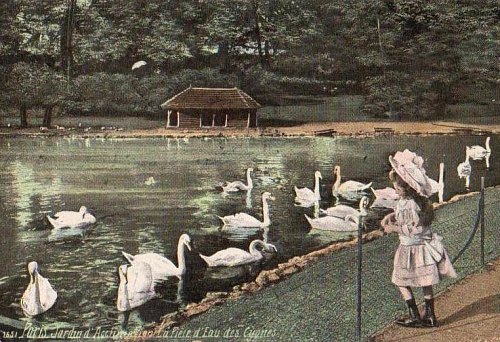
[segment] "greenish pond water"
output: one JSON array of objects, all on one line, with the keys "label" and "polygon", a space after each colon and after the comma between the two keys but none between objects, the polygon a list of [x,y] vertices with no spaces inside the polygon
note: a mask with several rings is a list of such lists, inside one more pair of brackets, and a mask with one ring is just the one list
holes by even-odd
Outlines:
[{"label": "greenish pond water", "polygon": [[[32,139],[16,138],[0,139],[0,221],[0,254],[3,264],[0,270],[0,315],[16,319],[24,317],[18,303],[30,279],[25,266],[34,259],[39,263],[41,274],[49,279],[59,294],[55,306],[34,320],[49,327],[119,327],[133,329],[160,318],[164,314],[175,311],[187,303],[200,301],[209,291],[229,291],[234,285],[253,279],[262,268],[271,268],[297,255],[303,255],[338,240],[350,238],[349,233],[312,232],[303,214],[312,216],[314,209],[295,206],[293,186],[313,188],[314,171],[319,170],[323,175],[320,207],[325,209],[335,203],[330,190],[334,180],[332,173],[334,165],[340,165],[344,180],[351,179],[367,183],[373,181],[373,188],[383,188],[390,185],[387,179],[389,154],[408,148],[423,156],[428,175],[437,180],[439,162],[445,162],[445,200],[459,193],[465,193],[464,180],[457,177],[456,166],[465,159],[465,145],[484,144],[485,136],[388,136],[372,138],[237,138],[145,139],[80,139],[58,138]],[[187,232],[193,240],[194,250],[186,254],[188,270],[182,283],[176,279],[160,284],[156,290],[160,297],[127,314],[117,312],[118,267],[126,263],[121,251],[133,254],[152,252],[160,253],[177,263],[176,251],[178,237]],[[197,252],[208,255],[228,247],[246,248],[254,238],[265,238],[277,247],[278,253],[257,265],[219,270],[208,270]],[[262,191],[269,191],[276,199],[270,206],[271,225],[266,231],[223,231],[218,217],[243,211],[262,220],[262,204],[260,198]],[[96,215],[97,224],[87,229],[51,230],[44,216],[63,210],[77,210],[83,204]],[[472,161],[471,191],[479,190],[481,176],[486,176],[486,186],[499,184],[498,136],[492,136],[490,170],[486,169],[484,161]],[[244,193],[224,196],[214,188],[220,181],[245,180],[245,169],[253,166],[254,189],[248,196]],[[387,210],[371,209],[367,222],[368,229],[375,229]],[[355,201],[341,199],[342,203],[357,206]],[[151,176],[157,182],[152,185],[145,184]]]}]

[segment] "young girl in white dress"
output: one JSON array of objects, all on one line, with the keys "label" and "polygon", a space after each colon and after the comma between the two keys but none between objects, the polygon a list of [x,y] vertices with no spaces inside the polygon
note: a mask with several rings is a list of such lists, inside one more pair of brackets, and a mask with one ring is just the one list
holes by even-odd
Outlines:
[{"label": "young girl in white dress", "polygon": [[[393,168],[389,174],[395,190],[400,197],[394,212],[389,214],[382,220],[381,224],[387,234],[393,232],[399,234],[400,243],[395,254],[392,281],[398,288],[408,307],[409,316],[395,321],[398,324],[410,327],[434,327],[438,325],[434,310],[433,290],[432,286],[440,281],[441,276],[457,277],[455,271],[442,243],[442,237],[432,232],[429,226],[434,218],[434,214],[432,205],[428,198],[434,192],[431,180],[427,177],[423,168],[423,159],[407,149],[403,152],[397,152],[394,157],[388,157]],[[425,303],[425,313],[421,319],[411,287],[422,287]]]}]

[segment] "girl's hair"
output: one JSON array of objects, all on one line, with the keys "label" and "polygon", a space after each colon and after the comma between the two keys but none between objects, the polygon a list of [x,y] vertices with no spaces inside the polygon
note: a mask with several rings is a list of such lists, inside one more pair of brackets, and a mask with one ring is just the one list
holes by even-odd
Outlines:
[{"label": "girl's hair", "polygon": [[433,207],[429,199],[419,194],[394,171],[396,170],[391,170],[389,173],[389,179],[394,183],[396,183],[404,189],[405,195],[407,197],[414,199],[421,211],[419,216],[420,222],[422,226],[429,226],[432,222],[434,218],[434,212]]}]

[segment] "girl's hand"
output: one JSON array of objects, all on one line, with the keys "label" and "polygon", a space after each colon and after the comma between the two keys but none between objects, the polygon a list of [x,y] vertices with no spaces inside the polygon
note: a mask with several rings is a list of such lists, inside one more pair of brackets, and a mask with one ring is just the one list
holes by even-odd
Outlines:
[{"label": "girl's hand", "polygon": [[397,231],[397,227],[395,219],[395,213],[390,213],[383,218],[381,222],[381,225],[386,233]]}]

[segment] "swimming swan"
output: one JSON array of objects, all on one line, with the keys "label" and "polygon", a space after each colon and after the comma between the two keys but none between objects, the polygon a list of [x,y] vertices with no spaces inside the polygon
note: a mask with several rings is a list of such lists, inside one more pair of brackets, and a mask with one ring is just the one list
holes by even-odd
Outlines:
[{"label": "swimming swan", "polygon": [[244,213],[239,213],[222,217],[216,216],[223,222],[224,226],[232,227],[261,228],[269,226],[271,223],[269,215],[269,208],[268,199],[273,201],[276,199],[268,192],[264,192],[262,195],[262,199],[263,221],[261,222],[256,218],[248,214]]},{"label": "swimming swan", "polygon": [[344,218],[349,215],[351,215],[355,217],[368,215],[366,209],[368,205],[369,201],[368,197],[363,196],[359,203],[359,210],[356,209],[347,205],[340,204],[329,208],[325,210],[320,208],[320,213],[328,216],[332,216],[340,218]]},{"label": "swimming swan", "polygon": [[466,185],[465,183],[466,188],[469,188],[470,179],[471,171],[472,171],[469,159],[470,157],[470,147],[466,146],[466,158],[464,162],[460,163],[457,167],[457,171],[459,178],[465,178],[466,180]]},{"label": "swimming swan", "polygon": [[263,257],[261,250],[257,249],[257,246],[268,252],[277,252],[276,246],[266,243],[261,240],[253,240],[250,244],[248,252],[238,248],[228,248],[217,252],[211,256],[207,256],[200,254],[200,257],[205,260],[209,267],[218,267],[222,266],[226,267],[237,266],[255,262],[261,260]]},{"label": "swimming swan", "polygon": [[143,262],[135,261],[133,266],[126,265],[122,265],[118,267],[119,279],[119,284],[117,300],[116,304],[118,311],[128,311],[145,303],[156,296],[154,289],[155,284],[150,265]]},{"label": "swimming swan", "polygon": [[320,230],[333,231],[356,231],[358,228],[358,219],[352,215],[348,215],[344,218],[335,217],[331,216],[325,216],[317,218],[311,218],[305,214],[305,216],[311,227],[311,228]]},{"label": "swimming swan", "polygon": [[387,200],[399,200],[399,196],[396,192],[394,188],[390,187],[385,187],[387,188],[380,189],[376,189],[370,188],[372,191],[376,199]]},{"label": "swimming swan", "polygon": [[21,307],[24,314],[28,317],[32,317],[40,314],[46,311],[52,307],[57,299],[57,294],[47,279],[42,276],[38,273],[38,266],[37,262],[33,261],[28,264],[28,271],[30,275],[30,282],[21,299]]},{"label": "swimming swan", "polygon": [[372,182],[365,184],[357,181],[349,180],[342,183],[341,180],[341,173],[340,166],[336,165],[333,172],[336,178],[332,188],[332,192],[335,193],[358,192],[366,190],[370,188],[372,184]]},{"label": "swimming swan", "polygon": [[182,234],[179,239],[177,249],[178,267],[171,261],[163,256],[155,253],[151,253],[139,254],[134,256],[126,252],[122,252],[123,256],[134,266],[137,262],[143,262],[149,265],[151,269],[153,279],[155,280],[164,279],[175,276],[179,278],[186,273],[186,268],[184,251],[184,246],[191,250],[190,242],[191,242],[189,235],[185,234]]},{"label": "swimming swan", "polygon": [[315,171],[315,176],[314,191],[313,191],[306,187],[302,188],[298,188],[294,186],[295,195],[296,193],[295,201],[298,205],[305,206],[311,206],[315,203],[321,200],[320,191],[320,184],[319,180],[323,178],[319,171]]},{"label": "swimming swan", "polygon": [[375,189],[371,188],[375,198],[371,205],[372,208],[386,208],[393,209],[396,207],[399,197],[396,193],[394,188],[390,187],[387,187],[382,189]]},{"label": "swimming swan", "polygon": [[220,184],[220,186],[222,189],[224,193],[236,192],[241,191],[247,191],[252,189],[253,187],[253,182],[251,176],[251,172],[254,172],[253,168],[248,168],[246,172],[247,184],[243,183],[242,181],[238,181],[228,182]]},{"label": "swimming swan", "polygon": [[469,147],[469,156],[474,160],[479,160],[484,158],[489,154],[491,154],[490,141],[490,137],[487,137],[485,143],[485,147],[480,146],[476,145]]},{"label": "swimming swan", "polygon": [[359,192],[364,191],[370,188],[373,182],[366,184],[360,182],[349,180],[341,184],[341,177],[340,166],[336,165],[333,172],[336,178],[336,179],[332,187],[332,192],[334,195],[340,193]]},{"label": "swimming swan", "polygon": [[85,206],[81,206],[78,212],[72,211],[63,211],[56,213],[53,218],[49,215],[46,216],[51,225],[56,229],[65,228],[73,228],[82,227],[96,223],[96,218],[91,214]]}]

